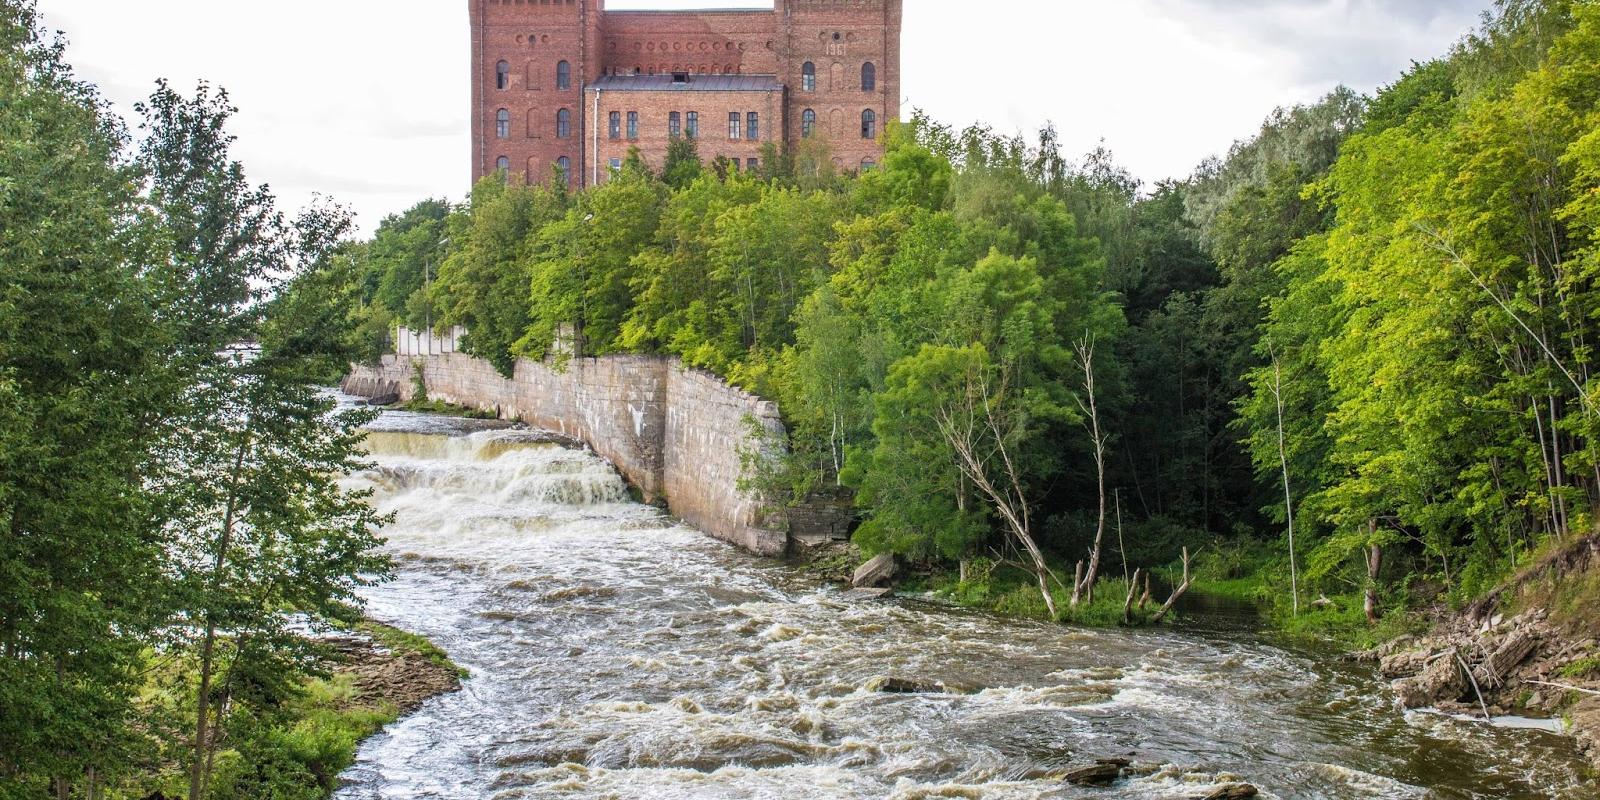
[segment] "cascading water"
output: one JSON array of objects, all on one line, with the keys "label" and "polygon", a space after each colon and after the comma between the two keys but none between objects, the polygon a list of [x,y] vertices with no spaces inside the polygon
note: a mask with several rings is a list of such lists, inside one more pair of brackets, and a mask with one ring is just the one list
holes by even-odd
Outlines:
[{"label": "cascading water", "polygon": [[[473,674],[461,692],[440,697],[363,745],[339,798],[1177,798],[1201,795],[1219,779],[1245,780],[1280,798],[1593,798],[1572,745],[1544,732],[1497,729],[1437,716],[1402,714],[1368,674],[1271,645],[1246,632],[1089,631],[961,612],[922,602],[856,603],[809,584],[784,566],[748,556],[629,501],[625,486],[603,460],[510,430],[453,431],[439,420],[388,414],[368,442],[376,468],[348,479],[397,519],[385,532],[398,565],[397,580],[366,592],[371,615],[432,638]],[[1053,769],[1120,754],[1160,768],[1106,790],[1069,786],[1046,776]],[[882,694],[862,687],[884,675],[907,676],[976,688],[972,694]]]}]

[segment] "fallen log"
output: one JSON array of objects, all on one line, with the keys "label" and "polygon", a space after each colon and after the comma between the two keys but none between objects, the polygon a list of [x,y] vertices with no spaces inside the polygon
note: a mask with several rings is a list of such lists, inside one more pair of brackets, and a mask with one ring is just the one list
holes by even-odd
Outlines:
[{"label": "fallen log", "polygon": [[1539,643],[1539,635],[1526,628],[1520,628],[1510,634],[1474,672],[1473,677],[1475,682],[1491,688],[1498,688],[1504,684],[1504,678],[1510,671],[1523,662]]}]

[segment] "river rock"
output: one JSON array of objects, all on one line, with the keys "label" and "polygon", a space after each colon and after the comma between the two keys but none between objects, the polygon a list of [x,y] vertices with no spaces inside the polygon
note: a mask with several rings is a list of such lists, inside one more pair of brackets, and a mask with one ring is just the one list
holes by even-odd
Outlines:
[{"label": "river rock", "polygon": [[1428,664],[1429,654],[1427,650],[1412,650],[1391,654],[1381,658],[1379,672],[1384,677],[1390,679],[1404,678],[1416,675],[1424,670]]},{"label": "river rock", "polygon": [[1416,708],[1429,706],[1445,700],[1457,700],[1467,691],[1466,681],[1453,654],[1443,654],[1436,658],[1419,675],[1394,682],[1394,688],[1402,704],[1407,708]]},{"label": "river rock", "polygon": [[877,586],[893,578],[898,570],[893,553],[883,553],[871,559],[857,568],[852,577],[852,585],[859,588]]},{"label": "river rock", "polygon": [[1107,786],[1122,776],[1123,769],[1130,763],[1120,759],[1104,759],[1092,765],[1073,768],[1064,773],[1062,778],[1065,782],[1077,785]]},{"label": "river rock", "polygon": [[372,397],[367,400],[367,404],[371,406],[386,406],[393,405],[401,401],[397,393],[389,392],[391,393],[380,394]]}]

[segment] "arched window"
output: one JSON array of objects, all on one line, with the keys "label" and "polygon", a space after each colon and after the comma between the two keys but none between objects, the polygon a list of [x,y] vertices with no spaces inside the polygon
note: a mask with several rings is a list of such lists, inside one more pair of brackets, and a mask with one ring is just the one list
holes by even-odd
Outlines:
[{"label": "arched window", "polygon": [[808,92],[814,92],[816,89],[816,67],[814,63],[808,61],[803,64],[802,71],[802,90]]},{"label": "arched window", "polygon": [[875,64],[871,62],[867,62],[862,66],[861,77],[861,87],[863,92],[871,92],[875,91],[876,85],[876,71]]},{"label": "arched window", "polygon": [[862,112],[861,119],[861,135],[863,139],[876,139],[876,115],[873,110],[867,109]]},{"label": "arched window", "polygon": [[502,60],[497,63],[496,68],[496,83],[497,89],[503,90],[509,88],[510,66],[508,62]]},{"label": "arched window", "polygon": [[496,170],[503,176],[509,173],[510,165],[509,157],[501,156],[496,159]]},{"label": "arched window", "polygon": [[811,109],[805,109],[802,115],[802,137],[808,137],[812,136],[816,125],[817,116],[815,111]]},{"label": "arched window", "polygon": [[562,60],[557,65],[556,89],[561,90],[566,90],[571,88],[571,67],[568,61]]},{"label": "arched window", "polygon": [[560,177],[563,183],[570,183],[571,179],[571,163],[569,158],[565,156],[561,156],[556,161],[556,167],[560,174]]},{"label": "arched window", "polygon": [[875,162],[871,159],[864,159],[861,163],[861,172],[864,173],[874,170],[876,166]]},{"label": "arched window", "polygon": [[570,138],[571,134],[571,112],[567,109],[561,109],[557,112],[556,123],[556,133],[557,137],[563,139]]},{"label": "arched window", "polygon": [[496,116],[496,136],[500,139],[510,139],[510,124],[511,118],[509,110],[502,108],[497,111]]}]

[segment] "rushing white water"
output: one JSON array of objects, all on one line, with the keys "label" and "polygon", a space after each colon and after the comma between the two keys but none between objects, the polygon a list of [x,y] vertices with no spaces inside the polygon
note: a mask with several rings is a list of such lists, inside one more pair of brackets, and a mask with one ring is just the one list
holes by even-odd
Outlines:
[{"label": "rushing white water", "polygon": [[[385,532],[398,563],[397,580],[366,592],[371,615],[432,638],[473,673],[461,692],[435,699],[362,747],[339,798],[1174,798],[1198,796],[1223,779],[1248,781],[1279,798],[1592,798],[1570,744],[1545,732],[1491,728],[1440,716],[1402,714],[1370,675],[1270,645],[1245,632],[1088,631],[962,612],[920,602],[858,603],[676,524],[654,509],[629,502],[625,486],[604,461],[508,430],[454,431],[436,419],[392,417],[368,442],[378,466],[348,482],[375,490],[374,503],[397,519]],[[1046,776],[1051,770],[1111,755],[1151,764],[1153,772],[1105,789],[1072,787]],[[966,695],[882,695],[862,686],[885,674],[978,688]]]}]

